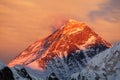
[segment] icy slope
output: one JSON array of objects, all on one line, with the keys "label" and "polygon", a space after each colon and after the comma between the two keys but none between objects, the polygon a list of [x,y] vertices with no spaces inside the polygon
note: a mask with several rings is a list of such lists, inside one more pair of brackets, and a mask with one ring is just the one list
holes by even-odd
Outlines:
[{"label": "icy slope", "polygon": [[91,60],[89,61],[86,68],[85,68],[80,72],[76,73],[71,76],[71,79],[81,80],[85,79],[83,80],[120,80],[120,42],[118,43],[111,48],[97,55]]}]

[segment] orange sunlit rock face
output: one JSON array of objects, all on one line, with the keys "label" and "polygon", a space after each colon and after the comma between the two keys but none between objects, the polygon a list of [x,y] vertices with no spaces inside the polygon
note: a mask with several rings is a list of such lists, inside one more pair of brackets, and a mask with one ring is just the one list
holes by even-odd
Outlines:
[{"label": "orange sunlit rock face", "polygon": [[[67,56],[72,53],[73,53],[77,50],[83,50],[90,47],[92,45],[99,44],[103,44],[107,46],[108,47],[109,47],[112,45],[104,40],[93,31],[84,23],[73,20],[70,19],[70,20],[65,23],[65,25],[64,25],[59,29],[55,32],[43,40],[42,41],[38,41],[38,42],[31,45],[31,47],[32,45],[31,50],[30,47],[27,49],[25,49],[29,52],[27,54],[25,51],[22,53],[15,59],[9,63],[9,66],[13,66],[17,64],[28,65],[29,65],[29,63],[33,62],[33,68],[36,63],[37,63],[40,69],[43,70],[44,70],[44,69],[49,61],[54,58],[62,58]],[[30,49],[30,51],[28,50]],[[32,49],[32,53],[31,51]],[[24,56],[24,60],[23,58]]]},{"label": "orange sunlit rock face", "polygon": [[[73,20],[69,20],[62,28],[55,33],[56,36],[57,34],[56,38],[55,36],[50,36],[50,39],[54,39],[54,40],[51,46],[50,45],[48,50],[47,48],[47,51],[44,52],[38,60],[39,64],[39,66],[43,69],[44,69],[48,61],[49,62],[53,57],[57,57],[55,56],[62,58],[64,56],[66,56],[70,54],[68,53],[73,53],[75,51],[81,49],[81,50],[84,48],[80,48],[76,45],[82,45],[86,43],[86,41],[88,41],[89,39],[93,39],[94,42],[93,43],[92,40],[89,41],[92,41],[89,43],[84,46],[85,48],[89,46],[91,44],[101,43],[102,38],[100,37],[88,27],[85,23],[81,23]],[[106,45],[110,47],[112,45],[109,43],[105,42]],[[94,38],[89,38],[92,36],[94,36]],[[49,36],[47,40],[50,41],[52,40],[49,40]],[[56,33],[58,32],[63,32],[61,33]]]}]

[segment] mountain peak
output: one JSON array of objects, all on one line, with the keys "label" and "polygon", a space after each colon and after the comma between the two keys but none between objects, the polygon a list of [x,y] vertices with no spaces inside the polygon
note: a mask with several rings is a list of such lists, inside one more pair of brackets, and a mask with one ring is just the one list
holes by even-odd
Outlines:
[{"label": "mountain peak", "polygon": [[[76,55],[75,57],[82,53],[80,51],[86,50],[90,53],[88,53],[88,57],[92,58],[93,56],[106,49],[110,47],[111,45],[111,44],[107,42],[103,39],[91,29],[85,23],[70,19],[69,19],[62,27],[52,34],[43,40],[36,43],[34,43],[29,47],[25,50],[18,56],[12,61],[9,64],[9,66],[13,66],[17,64],[26,65],[33,68],[38,68],[42,70],[46,70],[45,69],[50,61],[56,58],[58,58],[63,59],[64,57],[67,58],[72,54],[73,55],[77,54]],[[85,55],[81,55],[84,56],[87,55],[87,52],[86,51]],[[68,63],[64,63],[69,66],[69,62]],[[79,51],[79,53],[78,54],[75,52]],[[95,49],[95,50],[93,49],[94,47]],[[81,57],[80,55],[79,57]]]},{"label": "mountain peak", "polygon": [[78,23],[84,23],[73,19],[70,19],[65,22],[67,23],[73,23],[71,24]]},{"label": "mountain peak", "polygon": [[64,28],[63,34],[73,34],[79,31],[81,31],[85,29],[86,26],[87,28],[87,25],[85,23],[81,22],[71,19],[70,18],[67,22],[66,20],[65,26],[64,24],[62,28]]},{"label": "mountain peak", "polygon": [[68,23],[73,23],[71,24],[78,23],[85,23],[83,22],[72,19],[69,19],[65,22]]}]

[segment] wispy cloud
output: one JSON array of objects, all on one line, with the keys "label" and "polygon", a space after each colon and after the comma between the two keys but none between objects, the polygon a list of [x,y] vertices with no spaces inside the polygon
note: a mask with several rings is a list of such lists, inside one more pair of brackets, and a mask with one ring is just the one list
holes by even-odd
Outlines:
[{"label": "wispy cloud", "polygon": [[120,0],[108,0],[106,3],[98,5],[100,6],[100,10],[96,10],[92,11],[89,13],[89,18],[90,16],[91,20],[95,20],[96,18],[100,18],[110,22],[120,22],[120,3],[119,5],[120,1]]}]

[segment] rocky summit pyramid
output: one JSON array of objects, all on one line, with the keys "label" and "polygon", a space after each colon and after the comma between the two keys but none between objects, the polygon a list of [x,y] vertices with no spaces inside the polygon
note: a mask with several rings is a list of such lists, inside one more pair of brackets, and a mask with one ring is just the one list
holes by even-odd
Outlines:
[{"label": "rocky summit pyramid", "polygon": [[97,54],[98,54],[102,51],[106,50],[107,48],[111,47],[111,44],[107,42],[97,34],[88,27],[85,23],[76,21],[77,20],[73,20],[69,19],[71,20],[66,21],[66,23],[60,28],[49,36],[32,44],[8,64],[10,67],[17,65],[17,64],[29,67],[29,68],[41,71],[42,73],[46,74],[46,76],[51,73],[55,73],[57,77],[58,77],[63,80],[66,80],[68,76],[69,76],[73,73],[79,71],[84,67],[85,67],[87,62]]}]

